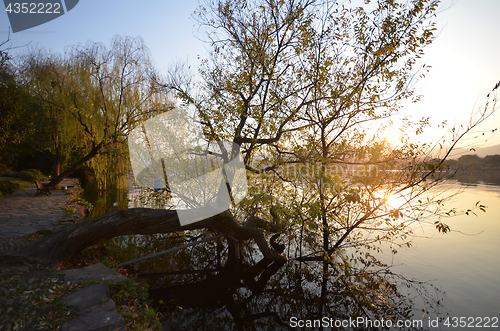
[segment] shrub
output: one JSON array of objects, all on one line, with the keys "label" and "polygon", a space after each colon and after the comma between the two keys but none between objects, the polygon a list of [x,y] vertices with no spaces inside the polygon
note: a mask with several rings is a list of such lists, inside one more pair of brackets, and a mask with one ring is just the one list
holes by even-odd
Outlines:
[{"label": "shrub", "polygon": [[45,177],[41,171],[34,169],[31,169],[27,170],[23,170],[17,173],[19,179],[20,178],[23,180],[30,181],[41,180],[45,178]]},{"label": "shrub", "polygon": [[20,185],[18,183],[6,180],[0,180],[0,197],[5,196],[9,194],[13,193],[16,191],[20,188]]},{"label": "shrub", "polygon": [[2,177],[13,177],[18,178],[17,175],[18,174],[10,169],[5,169],[7,170],[2,171]]},{"label": "shrub", "polygon": [[0,179],[0,198],[13,193],[20,189],[26,188],[34,185],[32,181],[23,181],[19,179]]}]

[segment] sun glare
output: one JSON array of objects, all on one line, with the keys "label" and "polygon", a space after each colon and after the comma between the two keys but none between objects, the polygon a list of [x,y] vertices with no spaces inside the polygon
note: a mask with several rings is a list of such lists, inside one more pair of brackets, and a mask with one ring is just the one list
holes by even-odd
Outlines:
[{"label": "sun glare", "polygon": [[382,138],[386,140],[391,146],[396,146],[401,144],[401,131],[397,128],[386,128],[381,134]]},{"label": "sun glare", "polygon": [[386,205],[391,208],[396,209],[398,209],[402,207],[406,202],[406,201],[403,196],[399,195],[397,195],[389,194],[386,199]]}]

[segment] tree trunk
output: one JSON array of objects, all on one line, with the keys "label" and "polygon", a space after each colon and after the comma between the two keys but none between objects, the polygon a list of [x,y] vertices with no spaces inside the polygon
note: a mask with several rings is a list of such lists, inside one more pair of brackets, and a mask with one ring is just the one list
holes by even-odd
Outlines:
[{"label": "tree trunk", "polygon": [[62,161],[63,160],[61,156],[59,147],[56,147],[54,164],[53,165],[52,178],[55,178],[59,176],[60,174],[60,165]]},{"label": "tree trunk", "polygon": [[69,225],[20,251],[3,255],[3,260],[22,260],[46,264],[52,269],[59,269],[62,263],[67,262],[76,253],[87,247],[105,240],[123,235],[169,233],[180,231],[200,229],[213,229],[241,240],[253,239],[265,257],[274,260],[286,260],[286,258],[279,254],[269,246],[261,229],[239,225],[229,211],[224,212],[199,222],[181,226],[175,210],[150,209],[146,208],[134,208],[109,213],[89,220]]},{"label": "tree trunk", "polygon": [[228,304],[235,308],[233,317],[236,318],[241,315],[242,309],[238,306],[246,304],[234,301],[234,296],[241,287],[242,282],[251,291],[253,297],[261,295],[272,276],[276,274],[280,268],[284,265],[284,261],[275,261],[264,259],[259,262],[251,266],[243,265],[236,267],[225,266],[221,268],[217,274],[210,275],[200,281],[196,281],[185,284],[173,285],[156,288],[150,294],[150,298],[158,300],[162,300],[166,302],[173,300],[178,304],[182,306],[197,307],[204,307],[209,306],[213,309],[221,307]]},{"label": "tree trunk", "polygon": [[52,179],[48,184],[44,185],[47,188],[52,189],[54,188],[66,178],[71,175],[77,170],[84,164],[91,159],[96,156],[104,145],[102,143],[93,147],[91,151],[77,162],[73,166],[57,176],[52,178]]}]

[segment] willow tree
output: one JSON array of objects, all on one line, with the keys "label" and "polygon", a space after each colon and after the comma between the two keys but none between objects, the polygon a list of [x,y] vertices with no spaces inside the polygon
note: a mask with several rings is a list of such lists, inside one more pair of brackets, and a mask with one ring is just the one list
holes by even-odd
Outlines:
[{"label": "willow tree", "polygon": [[[102,43],[89,43],[84,46],[74,46],[62,56],[50,54],[42,51],[35,51],[25,56],[21,64],[22,79],[25,85],[47,111],[49,116],[56,124],[52,127],[53,151],[56,157],[54,176],[48,186],[53,187],[97,155],[104,152],[108,152],[111,147],[124,142],[129,132],[137,122],[166,109],[169,105],[165,97],[158,94],[152,83],[155,79],[156,75],[148,50],[140,38],[122,38],[116,35],[108,50]],[[69,159],[60,174],[58,168],[63,159]],[[70,155],[79,156],[69,160]]]},{"label": "willow tree", "polygon": [[39,50],[33,50],[22,60],[20,74],[18,77],[19,83],[27,93],[31,94],[38,106],[38,113],[36,117],[37,135],[38,140],[41,142],[41,146],[32,146],[33,149],[39,151],[46,150],[53,154],[55,159],[53,165],[52,176],[55,177],[60,174],[60,165],[80,148],[82,147],[83,137],[82,130],[78,130],[77,124],[70,112],[66,111],[68,106],[61,89],[57,82],[62,80],[65,74],[65,70],[60,56]]}]

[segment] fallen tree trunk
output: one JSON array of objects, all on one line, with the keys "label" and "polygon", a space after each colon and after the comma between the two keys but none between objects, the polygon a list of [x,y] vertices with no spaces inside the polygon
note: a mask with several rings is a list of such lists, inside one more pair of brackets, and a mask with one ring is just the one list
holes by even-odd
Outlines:
[{"label": "fallen tree trunk", "polygon": [[69,225],[33,244],[28,246],[17,252],[4,254],[3,260],[25,260],[38,263],[46,264],[52,269],[58,269],[63,263],[68,261],[75,254],[85,248],[111,238],[124,235],[169,233],[188,230],[205,229],[212,229],[232,236],[240,240],[253,239],[265,257],[274,260],[286,260],[286,258],[279,254],[269,246],[261,229],[239,225],[231,213],[227,211],[198,222],[182,226],[179,222],[176,210],[167,210],[143,208],[133,208],[125,210],[111,212],[89,220]]}]

